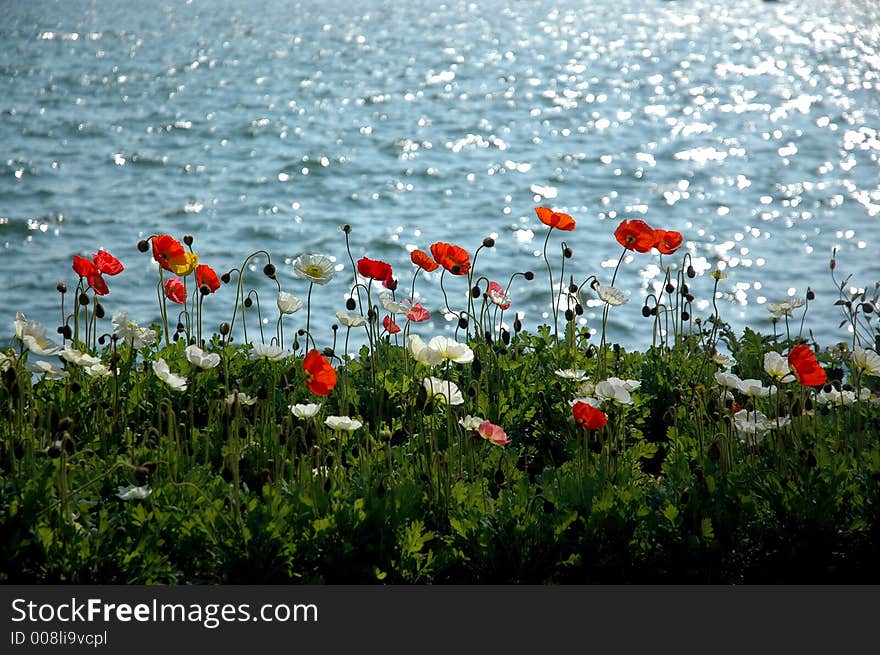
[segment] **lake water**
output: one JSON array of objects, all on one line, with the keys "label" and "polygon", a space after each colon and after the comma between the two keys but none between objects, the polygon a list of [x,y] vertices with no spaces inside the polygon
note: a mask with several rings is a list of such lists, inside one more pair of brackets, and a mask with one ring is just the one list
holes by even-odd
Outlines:
[{"label": "lake water", "polygon": [[[128,267],[118,278],[109,278],[108,314],[123,308],[143,323],[158,319],[152,259],[134,248],[137,241],[154,233],[193,234],[200,259],[223,272],[257,248],[271,251],[284,289],[305,298],[306,284],[292,276],[291,260],[312,251],[335,256],[342,269],[335,280],[313,294],[313,320],[322,336],[348,293],[352,274],[339,225],[352,225],[353,255],[387,260],[409,288],[409,250],[443,240],[473,250],[490,234],[498,247],[481,253],[477,271],[504,284],[513,271],[535,270],[534,282],[516,281],[510,295],[529,329],[545,321],[551,303],[541,252],[545,232],[533,209],[546,204],[575,217],[578,229],[563,236],[575,253],[567,268],[580,281],[594,272],[607,284],[621,250],[612,235],[621,218],[641,218],[653,226],[681,231],[701,277],[693,282],[699,316],[711,313],[711,267],[727,266],[719,304],[723,319],[769,331],[767,303],[815,289],[818,297],[806,320],[822,345],[845,338],[828,269],[832,248],[838,248],[838,270],[859,288],[880,280],[877,251],[880,240],[880,15],[877,3],[865,1],[654,0],[383,2],[197,1],[186,2],[6,2],[0,33],[0,266],[3,333],[9,333],[16,310],[55,327],[59,319],[57,281],[76,284],[70,257],[107,248]],[[641,300],[661,279],[657,255],[637,255],[626,260],[616,282],[633,300],[611,312],[610,336],[628,346],[650,343],[650,324],[640,317]],[[234,291],[226,287],[208,301],[212,327],[228,316]],[[416,287],[429,310],[442,307],[436,274]],[[247,279],[271,302],[273,286],[256,269]],[[463,281],[446,279],[456,301],[465,293]],[[602,309],[592,306],[584,318],[598,329]],[[446,322],[435,312],[435,322],[419,331],[430,336]],[[561,234],[550,238],[557,264]]]}]

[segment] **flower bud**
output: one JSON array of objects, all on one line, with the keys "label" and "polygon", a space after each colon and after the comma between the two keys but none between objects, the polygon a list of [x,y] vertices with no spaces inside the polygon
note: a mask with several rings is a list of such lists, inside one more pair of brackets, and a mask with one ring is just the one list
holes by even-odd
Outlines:
[{"label": "flower bud", "polygon": [[666,285],[665,289],[667,293],[673,293],[675,289],[674,285],[671,282]]},{"label": "flower bud", "polygon": [[90,302],[88,297],[86,293],[81,293],[79,296],[78,300],[79,304],[83,306],[87,306]]},{"label": "flower bud", "polygon": [[325,347],[323,350],[323,355],[328,358],[331,358],[335,356],[335,353],[332,347]]},{"label": "flower bud", "polygon": [[350,234],[352,230],[352,228],[350,224],[343,224],[340,229],[346,234]]},{"label": "flower bud", "polygon": [[460,317],[458,323],[459,328],[462,329],[467,329],[468,325],[468,319],[465,317]]},{"label": "flower bud", "polygon": [[486,237],[483,241],[483,246],[487,248],[491,248],[495,246],[495,241],[494,239],[490,237]]},{"label": "flower bud", "polygon": [[267,263],[263,269],[264,274],[271,279],[275,279],[276,272],[276,268],[272,263]]},{"label": "flower bud", "polygon": [[225,284],[229,283],[231,279],[230,272],[225,272],[227,273],[223,273],[220,277],[221,281]]},{"label": "flower bud", "polygon": [[505,345],[509,345],[510,341],[510,334],[508,330],[502,328],[501,333],[501,337],[502,341]]},{"label": "flower bud", "polygon": [[574,318],[574,312],[570,309],[566,309],[565,313],[565,317],[566,321],[572,321]]},{"label": "flower bud", "polygon": [[186,234],[188,235],[184,235],[183,240],[184,244],[191,247],[194,241],[194,237],[192,235]]},{"label": "flower bud", "polygon": [[573,255],[573,250],[569,247],[565,247],[563,250],[563,254],[566,259],[571,258]]},{"label": "flower bud", "polygon": [[513,325],[514,331],[517,333],[521,331],[522,329],[522,324],[519,318],[518,318],[514,320]]},{"label": "flower bud", "polygon": [[687,321],[690,319],[690,315],[689,312],[685,311],[682,311],[681,316],[681,317],[683,321]]},{"label": "flower bud", "polygon": [[531,271],[526,271],[524,274],[524,278],[528,281],[530,281],[534,279],[534,273]]},{"label": "flower bud", "polygon": [[651,316],[651,309],[646,305],[645,304],[642,308],[641,312],[643,316],[643,317],[647,318]]},{"label": "flower bud", "polygon": [[149,245],[147,241],[145,240],[142,240],[138,241],[137,246],[138,251],[143,252],[147,252],[149,249]]},{"label": "flower bud", "polygon": [[244,307],[248,308],[252,307],[253,303],[253,301],[250,297],[246,297],[243,303]]},{"label": "flower bud", "polygon": [[481,290],[479,286],[480,285],[475,285],[471,290],[471,296],[474,298],[479,298],[482,294]]},{"label": "flower bud", "polygon": [[353,298],[349,298],[346,302],[346,308],[350,311],[354,310],[356,307],[356,302]]},{"label": "flower bud", "polygon": [[806,300],[811,301],[815,299],[815,294],[813,290],[809,287],[808,287],[806,295]]},{"label": "flower bud", "polygon": [[66,284],[62,282],[60,282],[56,285],[56,289],[59,293],[64,294],[66,293],[68,289]]},{"label": "flower bud", "polygon": [[578,302],[575,306],[575,314],[579,316],[583,315],[584,311],[583,306],[579,303]]},{"label": "flower bud", "polygon": [[686,272],[687,277],[692,279],[696,276],[696,272],[693,266],[692,265],[688,265]]},{"label": "flower bud", "polygon": [[221,335],[225,336],[229,333],[230,329],[230,324],[226,322],[222,322],[219,327],[219,331]]},{"label": "flower bud", "polygon": [[862,304],[862,311],[867,314],[873,313],[874,309],[874,308],[872,304],[867,302],[866,302]]},{"label": "flower bud", "polygon": [[105,311],[103,305],[98,302],[96,302],[94,309],[94,313],[97,318],[103,318],[105,315]]}]

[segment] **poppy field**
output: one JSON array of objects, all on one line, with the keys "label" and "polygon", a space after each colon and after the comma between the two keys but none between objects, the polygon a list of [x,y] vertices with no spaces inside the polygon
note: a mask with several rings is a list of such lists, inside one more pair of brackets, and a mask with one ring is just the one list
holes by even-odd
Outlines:
[{"label": "poppy field", "polygon": [[[681,233],[626,219],[607,238],[607,249],[620,258],[607,280],[581,269],[562,237],[577,228],[575,217],[541,206],[534,211],[546,230],[540,271],[512,271],[505,281],[480,275],[480,254],[498,246],[490,236],[478,244],[435,243],[411,252],[411,267],[403,272],[360,251],[350,226],[342,226],[339,262],[325,254],[301,254],[282,272],[265,249],[245,255],[238,267],[220,272],[198,258],[194,236],[151,235],[119,258],[104,250],[74,259],[58,289],[59,325],[36,324],[22,308],[13,319],[14,336],[0,353],[0,582],[121,584],[346,583],[880,583],[880,374],[879,283],[860,289],[830,261],[838,298],[816,298],[812,291],[768,305],[773,332],[733,331],[717,308],[724,270],[696,273]],[[113,282],[133,257],[152,258],[156,275],[142,292],[155,295],[162,322],[142,327],[111,296]],[[641,302],[645,348],[629,351],[606,335],[610,313],[626,302]],[[550,323],[527,330],[516,310],[515,279],[546,292]],[[657,292],[630,295],[637,258],[650,258],[666,276]],[[346,289],[344,306],[330,317],[312,313],[312,296],[330,284]],[[809,328],[816,321],[840,321],[840,343],[815,344]],[[203,320],[205,303],[224,307],[229,319],[213,326]],[[602,308],[600,324],[579,322],[588,301]],[[450,328],[432,334],[426,329],[431,318],[442,317]],[[695,316],[695,299],[710,299],[710,315]],[[415,293],[427,277],[441,293]],[[331,343],[314,336],[329,324]]]}]

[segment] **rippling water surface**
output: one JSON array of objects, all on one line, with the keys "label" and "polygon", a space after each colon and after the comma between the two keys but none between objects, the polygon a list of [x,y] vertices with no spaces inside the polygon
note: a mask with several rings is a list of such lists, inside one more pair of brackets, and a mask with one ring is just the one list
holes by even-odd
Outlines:
[{"label": "rippling water surface", "polygon": [[[701,276],[694,284],[697,316],[711,314],[711,267],[726,266],[719,309],[730,322],[770,330],[766,304],[814,288],[818,302],[806,320],[821,343],[842,339],[827,262],[838,247],[838,268],[859,288],[880,280],[877,251],[880,240],[880,13],[871,1],[801,0],[797,2],[624,0],[499,2],[246,2],[180,2],[6,2],[0,33],[0,265],[5,333],[18,309],[54,327],[58,321],[57,280],[75,283],[70,257],[104,248],[121,258],[128,270],[110,282],[107,310],[125,309],[144,323],[158,318],[151,258],[136,251],[135,242],[153,233],[194,234],[200,259],[221,271],[238,265],[248,252],[265,247],[279,266],[283,288],[303,297],[307,288],[284,263],[308,251],[333,255],[342,269],[335,280],[313,294],[313,320],[329,324],[347,294],[352,274],[339,225],[352,224],[353,255],[387,259],[409,287],[409,251],[443,239],[473,250],[490,234],[498,247],[480,254],[478,272],[505,283],[512,271],[533,269],[537,280],[513,284],[512,297],[528,328],[545,321],[551,303],[540,253],[546,232],[533,213],[536,204],[571,213],[579,227],[563,236],[576,253],[567,268],[580,280],[595,272],[607,284],[621,250],[611,235],[621,218],[641,218],[656,227],[679,230]],[[650,343],[650,325],[640,317],[641,300],[662,278],[655,254],[627,258],[617,281],[633,301],[612,311],[611,336],[627,345]],[[436,275],[417,286],[430,310],[442,307]],[[225,287],[211,301],[225,316],[235,293]],[[273,289],[256,268],[250,279],[267,295]],[[458,279],[446,282],[457,303],[466,285]],[[590,306],[583,318],[598,328],[600,307]]]}]

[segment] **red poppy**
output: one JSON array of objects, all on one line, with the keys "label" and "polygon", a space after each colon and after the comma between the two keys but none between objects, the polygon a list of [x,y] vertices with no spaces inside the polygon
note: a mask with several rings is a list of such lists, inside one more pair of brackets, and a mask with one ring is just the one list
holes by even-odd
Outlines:
[{"label": "red poppy", "polygon": [[436,262],[454,275],[466,275],[470,269],[469,255],[463,248],[443,242],[438,242],[431,245],[430,249],[434,259]]},{"label": "red poppy", "polygon": [[208,287],[211,293],[216,292],[220,286],[220,281],[215,271],[210,266],[201,264],[197,266],[195,273],[196,283],[199,288]]},{"label": "red poppy", "polygon": [[98,269],[101,273],[109,275],[115,275],[123,271],[124,267],[119,260],[109,253],[103,250],[100,250],[93,255],[93,259]]},{"label": "red poppy", "polygon": [[559,212],[555,212],[547,207],[538,207],[535,210],[538,217],[541,222],[550,227],[565,231],[574,231],[576,223],[570,215]]},{"label": "red poppy", "polygon": [[337,376],[335,370],[328,360],[317,349],[312,349],[307,354],[303,362],[303,367],[305,375],[306,383],[310,391],[320,396],[327,396],[335,386],[337,381]]},{"label": "red poppy", "polygon": [[654,245],[662,255],[671,255],[681,246],[683,239],[681,233],[674,231],[668,231],[660,229],[654,230],[656,241]]},{"label": "red poppy", "polygon": [[827,376],[825,370],[819,365],[812,349],[805,344],[799,344],[793,348],[789,354],[788,359],[789,364],[794,370],[799,381],[802,385],[812,387],[826,384]]},{"label": "red poppy", "polygon": [[573,418],[578,425],[587,430],[596,430],[607,424],[607,417],[605,413],[589,404],[578,400],[572,407]]},{"label": "red poppy", "polygon": [[421,250],[416,250],[411,253],[411,259],[412,263],[426,271],[429,272],[436,270],[440,265],[432,259],[428,254]]},{"label": "red poppy", "polygon": [[371,278],[374,280],[385,281],[391,277],[391,265],[377,259],[370,259],[367,257],[361,257],[358,261],[357,266],[358,272],[365,277]]},{"label": "red poppy", "polygon": [[383,327],[387,330],[389,334],[394,334],[398,333],[402,330],[393,320],[390,315],[386,315],[383,321]]},{"label": "red poppy", "polygon": [[174,277],[167,280],[164,285],[165,296],[169,299],[176,303],[183,304],[187,298],[187,289],[183,282],[178,277]]},{"label": "red poppy", "polygon": [[430,317],[430,312],[417,302],[406,313],[406,318],[413,322],[422,322],[427,321]]},{"label": "red poppy", "polygon": [[180,267],[185,267],[187,264],[187,258],[186,251],[183,245],[171,236],[163,234],[152,237],[152,247],[153,257],[163,269],[171,271],[173,266]]},{"label": "red poppy", "polygon": [[648,253],[656,244],[656,240],[655,231],[643,221],[637,219],[635,220],[623,220],[615,231],[615,238],[622,246],[628,250],[635,250],[641,253]]},{"label": "red poppy", "polygon": [[93,262],[87,259],[74,255],[72,266],[76,273],[87,280],[89,287],[93,289],[96,295],[108,295],[109,289],[101,274],[99,267]]}]

